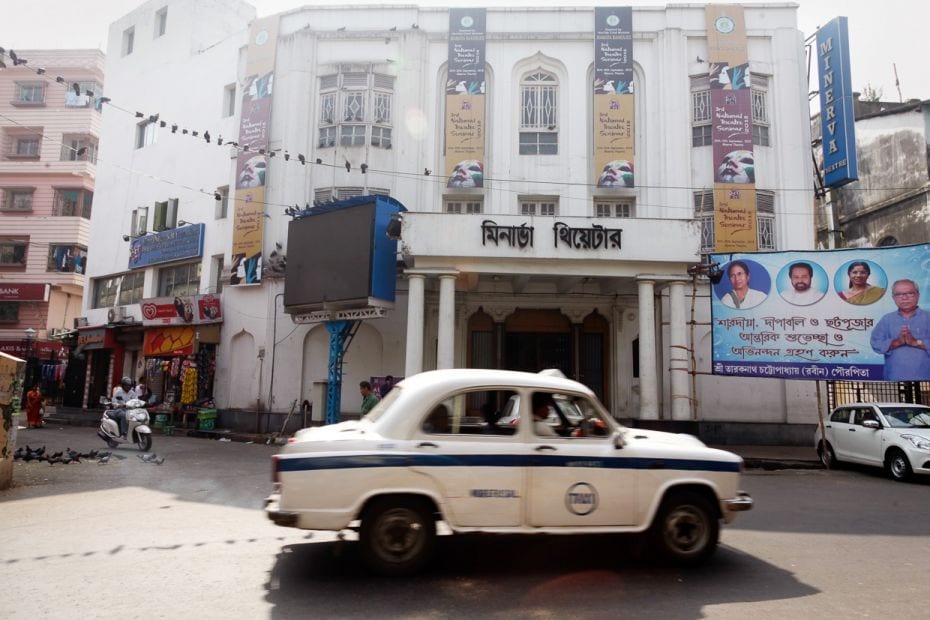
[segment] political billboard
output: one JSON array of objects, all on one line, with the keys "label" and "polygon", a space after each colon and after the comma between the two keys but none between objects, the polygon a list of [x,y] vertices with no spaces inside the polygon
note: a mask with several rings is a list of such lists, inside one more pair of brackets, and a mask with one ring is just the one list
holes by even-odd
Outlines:
[{"label": "political billboard", "polygon": [[712,368],[713,374],[810,380],[900,381],[930,380],[930,312],[920,307],[920,295],[930,287],[930,243],[910,246],[795,252],[712,254],[711,259],[724,272],[720,282],[712,286]]}]

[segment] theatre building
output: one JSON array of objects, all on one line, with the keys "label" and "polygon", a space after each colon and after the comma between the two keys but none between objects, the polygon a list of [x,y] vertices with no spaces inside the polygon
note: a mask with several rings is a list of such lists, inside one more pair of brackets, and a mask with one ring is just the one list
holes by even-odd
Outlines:
[{"label": "theatre building", "polygon": [[[234,128],[224,124],[223,147],[170,129],[194,111],[172,105],[167,70],[154,85],[128,65],[162,63],[156,49],[138,50],[139,58],[115,55],[107,77],[143,119],[113,116],[113,135],[149,128],[158,138],[136,150],[137,166],[160,166],[156,175],[171,182],[198,162],[227,166],[224,180],[214,182],[229,198],[228,217],[218,221],[210,197],[187,197],[182,187],[161,183],[163,192],[181,195],[185,220],[204,223],[205,238],[222,284],[223,323],[216,352],[215,396],[220,413],[262,410],[284,415],[296,403],[310,402],[315,420],[322,417],[330,339],[324,323],[295,324],[282,306],[284,282],[273,269],[275,258],[288,253],[288,210],[367,195],[387,195],[401,203],[395,300],[376,309],[355,305],[363,319],[345,355],[342,412],[359,412],[358,382],[389,374],[401,377],[436,368],[475,367],[534,371],[554,367],[593,388],[615,418],[645,423],[703,424],[703,435],[807,440],[818,411],[813,383],[712,376],[707,254],[722,250],[765,250],[812,249],[812,175],[805,50],[794,4],[655,6],[651,7],[464,9],[371,6],[304,8],[250,22],[222,45],[197,54],[195,67],[217,66],[234,89]],[[148,33],[146,21],[166,5],[169,29],[185,1],[147,4],[110,27],[110,46],[130,28]],[[186,78],[187,94],[214,106],[230,88]],[[130,259],[128,248],[112,243],[113,260],[91,260],[92,277]],[[107,207],[129,235],[132,219],[122,198]],[[202,279],[197,293],[217,293],[218,284]],[[108,187],[119,197],[130,182],[114,179]],[[720,113],[742,101],[739,114]]]}]

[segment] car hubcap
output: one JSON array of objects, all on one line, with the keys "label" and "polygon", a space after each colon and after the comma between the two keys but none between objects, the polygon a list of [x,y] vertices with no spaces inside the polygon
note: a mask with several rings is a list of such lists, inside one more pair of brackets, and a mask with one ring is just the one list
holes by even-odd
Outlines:
[{"label": "car hubcap", "polygon": [[906,467],[902,457],[897,456],[892,459],[892,471],[895,477],[902,477],[906,471]]},{"label": "car hubcap", "polygon": [[665,537],[672,548],[681,553],[688,553],[699,551],[707,543],[708,529],[702,512],[693,506],[679,506],[668,515],[665,527]]},{"label": "car hubcap", "polygon": [[406,509],[395,509],[385,513],[378,522],[375,537],[377,547],[383,557],[393,561],[403,561],[415,555],[422,547],[424,526],[419,520],[416,514]]}]

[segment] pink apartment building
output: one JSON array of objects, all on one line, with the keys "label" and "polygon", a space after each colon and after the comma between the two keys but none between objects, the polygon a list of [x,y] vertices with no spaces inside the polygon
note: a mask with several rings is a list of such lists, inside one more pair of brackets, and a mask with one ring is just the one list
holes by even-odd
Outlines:
[{"label": "pink apartment building", "polygon": [[60,336],[75,329],[75,318],[81,314],[101,119],[98,98],[102,96],[104,55],[100,50],[16,50],[16,57],[27,64],[14,64],[9,50],[1,57],[6,67],[0,69],[0,350],[27,359],[27,386],[38,382],[52,402],[67,403],[69,390],[80,391],[84,373],[81,359],[70,361]]}]

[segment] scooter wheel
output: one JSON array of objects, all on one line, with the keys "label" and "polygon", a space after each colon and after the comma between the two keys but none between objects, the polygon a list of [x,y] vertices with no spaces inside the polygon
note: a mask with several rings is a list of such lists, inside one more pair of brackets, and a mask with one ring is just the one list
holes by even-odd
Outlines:
[{"label": "scooter wheel", "polygon": [[107,440],[107,446],[112,449],[119,447],[119,443],[113,440]]}]

